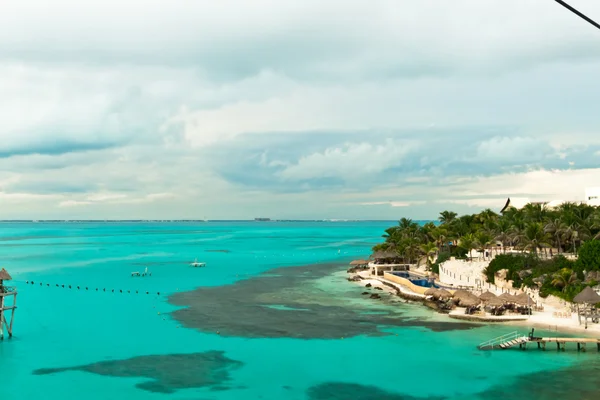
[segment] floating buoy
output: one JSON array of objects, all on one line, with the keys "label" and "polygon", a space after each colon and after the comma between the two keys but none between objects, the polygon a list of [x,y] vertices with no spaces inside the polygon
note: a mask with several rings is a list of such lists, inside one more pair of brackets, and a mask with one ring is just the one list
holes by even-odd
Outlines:
[{"label": "floating buoy", "polygon": [[157,295],[160,295],[160,292],[157,292]]},{"label": "floating buoy", "polygon": [[47,286],[49,287],[50,285],[48,282]]},{"label": "floating buoy", "polygon": [[80,288],[78,285],[77,287],[78,291]]},{"label": "floating buoy", "polygon": [[112,289],[112,293],[114,293],[114,289]]},{"label": "floating buoy", "polygon": [[106,291],[105,287],[103,290],[104,291]]},{"label": "floating buoy", "polygon": [[119,290],[120,293],[122,293],[122,290]]},{"label": "floating buoy", "polygon": [[62,287],[63,288],[66,286],[63,284]]},{"label": "floating buoy", "polygon": [[68,288],[71,289],[71,285],[69,285]]},{"label": "floating buoy", "polygon": [[34,281],[31,281],[32,286],[34,283]]}]

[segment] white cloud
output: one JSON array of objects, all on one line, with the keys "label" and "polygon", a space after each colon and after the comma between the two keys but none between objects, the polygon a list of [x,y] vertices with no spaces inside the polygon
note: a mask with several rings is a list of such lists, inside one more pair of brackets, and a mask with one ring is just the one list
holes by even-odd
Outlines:
[{"label": "white cloud", "polygon": [[[600,62],[596,31],[560,6],[544,0],[535,0],[507,5],[506,0],[418,1],[401,6],[393,0],[280,2],[276,0],[203,2],[184,0],[115,1],[5,1],[0,16],[0,199],[9,206],[0,208],[1,217],[151,217],[161,214],[188,216],[252,217],[263,210],[284,213],[291,209],[308,216],[318,206],[328,213],[347,211],[361,217],[365,210],[399,208],[424,210],[433,199],[460,201],[462,205],[482,206],[487,200],[461,200],[461,194],[489,198],[488,204],[506,195],[571,198],[588,182],[597,181],[597,171],[589,168],[598,154],[597,105],[600,101],[600,83],[596,78]],[[246,155],[257,165],[278,175],[261,176],[251,190],[239,183],[253,179],[253,168],[219,170],[213,165],[217,147],[224,164],[242,165],[241,157],[230,155],[227,150],[252,141],[261,152]],[[426,139],[434,129],[453,128],[461,143],[473,143],[472,151]],[[487,172],[473,165],[507,167],[531,165],[531,172],[483,177]],[[301,181],[332,178],[343,182],[343,189],[310,191],[311,186]],[[578,0],[576,6],[591,15],[600,14],[600,2]],[[310,136],[302,148],[283,148],[298,131]],[[306,187],[307,193],[279,194],[277,183]],[[271,152],[263,134],[277,135],[280,152]],[[499,127],[498,134],[478,133],[472,126]],[[459,171],[446,166],[445,160],[469,164]],[[384,171],[404,168],[403,176],[388,178]],[[339,140],[321,138],[322,131],[335,132]],[[373,131],[390,139],[384,143],[369,136]],[[417,127],[420,133],[408,138],[405,133]],[[547,171],[571,165],[573,171]],[[548,160],[554,157],[564,160],[564,165]],[[372,182],[367,193],[361,183]],[[420,156],[408,166],[406,159]]]},{"label": "white cloud", "polygon": [[316,153],[303,157],[294,165],[289,166],[277,174],[285,179],[294,180],[301,180],[328,177],[340,177],[350,180],[360,179],[370,175],[376,174],[388,169],[402,164],[404,156],[416,148],[416,143],[408,141],[396,141],[389,139],[382,145],[373,145],[367,142],[359,143],[349,143],[342,147],[330,148],[321,153]]}]

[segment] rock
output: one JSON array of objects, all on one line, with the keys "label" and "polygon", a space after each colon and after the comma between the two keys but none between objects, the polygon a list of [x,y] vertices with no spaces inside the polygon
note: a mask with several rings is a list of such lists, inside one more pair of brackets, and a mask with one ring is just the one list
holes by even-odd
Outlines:
[{"label": "rock", "polygon": [[600,282],[600,271],[590,271],[585,274],[585,282],[588,283],[593,281],[598,282]]},{"label": "rock", "polygon": [[379,294],[375,293],[374,293],[370,295],[370,298],[373,299],[379,299],[382,297]]},{"label": "rock", "polygon": [[538,286],[542,286],[544,283],[547,277],[547,274],[544,274],[540,276],[533,279],[533,280]]},{"label": "rock", "polygon": [[531,275],[532,274],[532,270],[530,269],[528,270],[523,270],[518,272],[519,277],[522,279],[524,279],[526,277]]},{"label": "rock", "polygon": [[369,292],[362,292],[362,295],[369,295]]},{"label": "rock", "polygon": [[359,275],[356,275],[352,276],[346,279],[349,281],[352,282],[357,282],[362,280],[362,279]]},{"label": "rock", "polygon": [[383,288],[381,287],[374,287],[374,289],[379,290],[383,290]]},{"label": "rock", "polygon": [[364,286],[367,287],[372,287],[372,284],[370,283],[368,283]]}]

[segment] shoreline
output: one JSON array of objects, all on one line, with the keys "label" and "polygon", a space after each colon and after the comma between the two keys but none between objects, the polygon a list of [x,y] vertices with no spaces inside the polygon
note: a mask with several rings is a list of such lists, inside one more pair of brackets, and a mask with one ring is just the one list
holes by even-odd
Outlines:
[{"label": "shoreline", "polygon": [[[497,319],[492,316],[478,316],[450,312],[445,312],[439,309],[435,303],[427,300],[425,296],[411,291],[407,288],[397,283],[390,282],[381,277],[377,277],[363,274],[367,271],[359,271],[355,272],[347,272],[348,276],[347,281],[361,286],[367,288],[379,288],[387,293],[398,296],[406,300],[406,302],[419,303],[429,309],[440,315],[446,315],[449,319],[453,319],[457,321],[465,321],[487,325],[497,325],[499,324],[508,326],[533,328],[553,332],[559,332],[587,337],[600,338],[600,324],[592,324],[589,320],[587,330],[584,325],[578,325],[576,314],[573,314],[571,318],[554,318],[551,313],[555,311],[553,307],[547,306],[548,310],[543,312],[535,311],[533,315],[527,316],[522,316],[516,315],[512,318]],[[463,309],[458,308],[459,312]]]}]

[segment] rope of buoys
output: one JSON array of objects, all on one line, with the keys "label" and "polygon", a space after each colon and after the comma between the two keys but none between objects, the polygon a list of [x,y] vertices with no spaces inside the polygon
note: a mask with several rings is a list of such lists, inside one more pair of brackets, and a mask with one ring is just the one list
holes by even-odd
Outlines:
[{"label": "rope of buoys", "polygon": [[[89,292],[89,287],[76,286],[70,285],[65,286],[69,289],[75,289],[80,290],[84,289]],[[65,288],[64,284],[54,284],[55,287],[60,288]],[[24,283],[34,285],[36,281],[24,281]],[[117,293],[124,293],[125,291],[123,289],[119,289]],[[130,294],[133,293],[133,290],[126,290],[126,292]],[[145,291],[146,295],[154,294],[149,291]],[[115,289],[111,289],[110,292],[115,294]],[[96,292],[100,291],[99,287],[94,289]],[[135,290],[135,294],[140,294],[139,290]],[[39,282],[40,287],[44,285],[43,282]],[[47,288],[51,286],[50,283],[46,283]],[[100,289],[104,292],[108,290],[105,288]],[[160,295],[160,292],[156,292],[156,295]]]}]

